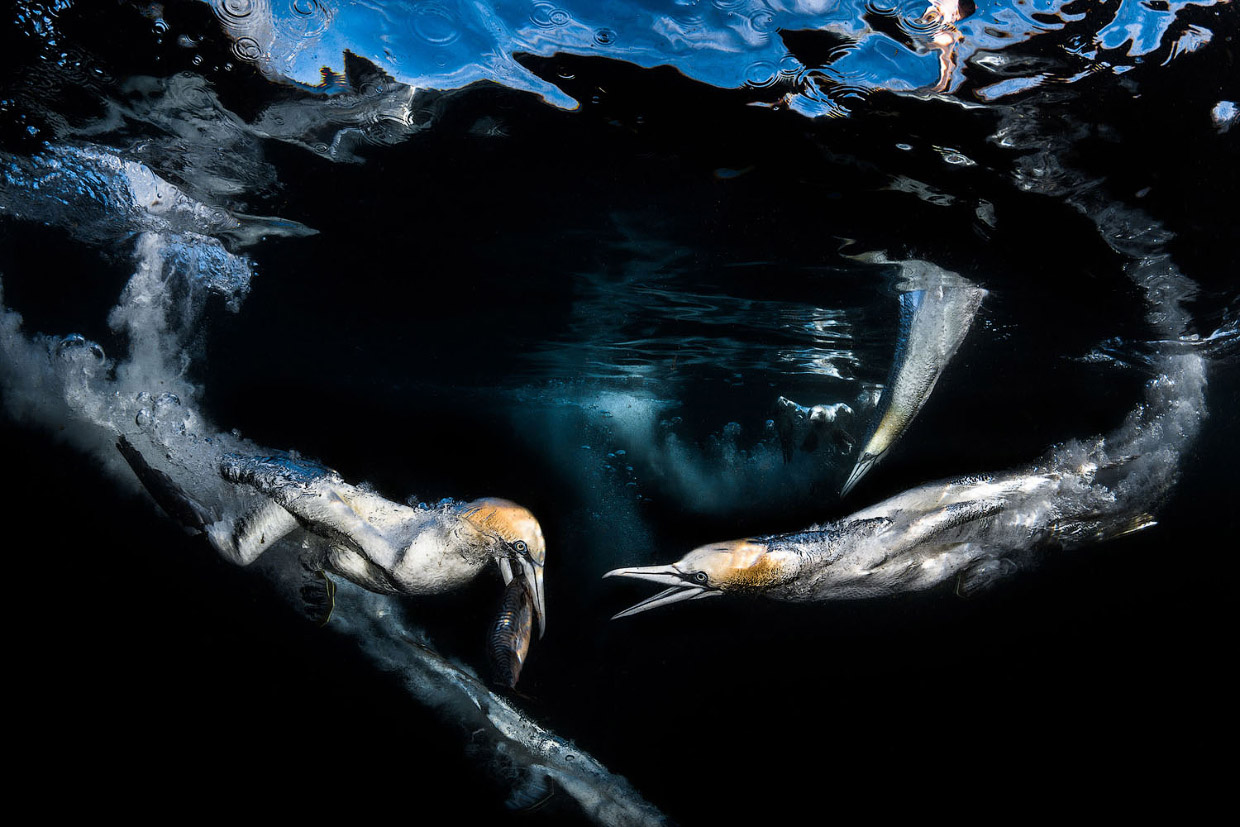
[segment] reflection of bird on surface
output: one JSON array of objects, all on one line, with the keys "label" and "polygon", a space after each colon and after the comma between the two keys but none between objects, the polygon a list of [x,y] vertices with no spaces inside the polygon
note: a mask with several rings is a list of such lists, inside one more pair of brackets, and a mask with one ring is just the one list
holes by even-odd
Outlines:
[{"label": "reflection of bird on surface", "polygon": [[203,532],[220,553],[237,564],[248,565],[280,539],[302,528],[318,542],[306,543],[308,566],[342,576],[372,591],[406,596],[447,592],[470,582],[489,561],[497,563],[506,584],[519,583],[542,632],[546,628],[542,578],[546,544],[538,522],[527,509],[506,500],[490,498],[432,508],[412,508],[344,482],[335,471],[289,455],[254,456],[226,455],[219,470],[225,480],[255,491],[254,505],[240,513],[218,516],[189,496],[164,473],[151,467],[131,444],[123,438],[117,446],[159,506],[190,529]]}]

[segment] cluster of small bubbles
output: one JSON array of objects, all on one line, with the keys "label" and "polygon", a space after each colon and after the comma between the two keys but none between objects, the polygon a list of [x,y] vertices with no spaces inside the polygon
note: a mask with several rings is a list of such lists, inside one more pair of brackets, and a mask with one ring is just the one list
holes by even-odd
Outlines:
[{"label": "cluster of small bubbles", "polygon": [[776,20],[776,16],[773,12],[766,10],[761,10],[756,12],[749,17],[749,23],[751,28],[756,32],[766,34],[774,31],[777,27]]},{"label": "cluster of small bubbles", "polygon": [[446,46],[456,41],[461,35],[457,22],[451,11],[444,7],[433,3],[423,4],[418,8],[413,23],[413,29],[416,35],[427,42],[439,46]]},{"label": "cluster of small bubbles", "polygon": [[600,45],[609,45],[615,42],[617,38],[616,32],[609,28],[604,28],[597,29],[594,33],[594,41]]},{"label": "cluster of small bubbles", "polygon": [[768,87],[776,82],[779,72],[778,66],[770,61],[760,60],[749,65],[745,71],[745,82],[751,86],[759,88]]},{"label": "cluster of small bubbles", "polygon": [[175,407],[181,406],[181,400],[176,394],[169,392],[164,392],[154,398],[154,406],[157,411],[163,411]]},{"label": "cluster of small bubbles", "polygon": [[254,10],[256,4],[254,0],[217,0],[215,8],[217,15],[226,19],[243,19],[249,16]]},{"label": "cluster of small bubbles", "polygon": [[565,26],[572,20],[571,13],[550,3],[542,2],[534,4],[530,16],[531,22],[542,28],[552,28]]},{"label": "cluster of small bubbles", "polygon": [[233,45],[233,51],[239,59],[251,62],[256,61],[261,57],[262,53],[261,47],[257,41],[249,37],[241,37],[236,40]]}]

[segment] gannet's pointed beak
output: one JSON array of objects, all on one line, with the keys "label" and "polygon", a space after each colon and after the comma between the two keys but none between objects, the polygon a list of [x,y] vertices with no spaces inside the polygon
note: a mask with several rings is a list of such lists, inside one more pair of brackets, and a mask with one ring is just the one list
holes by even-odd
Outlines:
[{"label": "gannet's pointed beak", "polygon": [[613,620],[643,612],[654,608],[679,602],[721,595],[722,591],[695,584],[686,578],[674,565],[623,568],[610,571],[603,575],[604,578],[615,576],[646,580],[670,586],[663,591],[613,616]]},{"label": "gannet's pointed beak", "polygon": [[538,621],[540,640],[545,633],[546,618],[545,611],[545,602],[543,576],[543,566],[531,560],[526,555],[518,558],[521,566],[525,584],[530,594]]},{"label": "gannet's pointed beak", "polygon": [[877,453],[873,453],[865,451],[854,467],[852,471],[842,487],[840,495],[842,497],[846,496],[851,490],[869,471],[878,461],[886,451],[881,451]]},{"label": "gannet's pointed beak", "polygon": [[[519,556],[520,574],[522,582],[528,593],[536,615],[538,619],[540,640],[545,633],[546,620],[545,615],[545,602],[543,578],[543,567],[525,556]],[[514,571],[510,559],[506,557],[500,557],[496,561],[505,585],[510,584],[517,575]]]}]

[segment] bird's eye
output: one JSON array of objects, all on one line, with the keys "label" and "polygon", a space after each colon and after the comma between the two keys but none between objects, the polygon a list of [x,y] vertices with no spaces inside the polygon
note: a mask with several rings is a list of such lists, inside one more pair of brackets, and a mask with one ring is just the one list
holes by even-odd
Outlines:
[{"label": "bird's eye", "polygon": [[519,553],[523,554],[527,552],[528,548],[527,544],[522,540],[517,540],[512,546],[515,551]]},{"label": "bird's eye", "polygon": [[693,574],[693,580],[697,583],[703,585],[707,584],[709,579],[707,573],[700,571]]}]

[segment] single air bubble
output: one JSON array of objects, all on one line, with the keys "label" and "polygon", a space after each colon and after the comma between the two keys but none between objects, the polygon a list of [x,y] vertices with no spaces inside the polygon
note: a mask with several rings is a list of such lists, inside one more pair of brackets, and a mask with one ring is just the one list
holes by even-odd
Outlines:
[{"label": "single air bubble", "polygon": [[155,408],[158,410],[164,410],[171,407],[179,407],[181,404],[181,400],[176,394],[169,392],[158,394],[154,401]]},{"label": "single air bubble", "polygon": [[534,4],[530,16],[531,22],[542,28],[552,28],[567,25],[572,19],[570,14],[566,10],[558,8],[552,4],[543,2]]},{"label": "single air bubble", "polygon": [[182,34],[177,37],[177,45],[183,48],[192,48],[197,45],[195,40],[192,37]]},{"label": "single air bubble", "polygon": [[431,44],[441,46],[448,45],[459,39],[460,33],[457,23],[448,9],[431,4],[418,7],[413,23],[413,29],[416,35]]},{"label": "single air bubble", "polygon": [[769,11],[763,10],[754,13],[749,19],[750,26],[755,31],[761,33],[770,33],[776,29],[776,15]]},{"label": "single air bubble", "polygon": [[85,337],[80,334],[68,334],[62,338],[57,347],[58,354],[63,354],[72,349],[83,347],[86,343]]},{"label": "single air bubble", "polygon": [[315,0],[293,0],[292,7],[294,12],[300,15],[307,16],[311,16],[320,10],[318,4]]},{"label": "single air bubble", "polygon": [[242,19],[247,17],[252,13],[255,4],[255,0],[217,0],[216,11],[219,16],[227,18],[238,19]]},{"label": "single air bubble", "polygon": [[905,151],[910,151],[914,148],[910,144],[904,143],[895,144],[896,148]]},{"label": "single air bubble", "polygon": [[712,0],[712,4],[717,8],[724,10],[732,10],[748,4],[750,0]]},{"label": "single air bubble", "polygon": [[561,79],[570,80],[575,78],[575,75],[571,72],[564,70],[557,73]]},{"label": "single air bubble", "polygon": [[779,71],[776,65],[768,61],[758,61],[746,67],[745,76],[745,81],[752,86],[759,87],[766,87],[772,85],[775,81]]},{"label": "single air bubble", "polygon": [[609,45],[615,42],[617,38],[616,32],[609,28],[600,28],[594,32],[594,39],[597,44],[602,45]]},{"label": "single air bubble", "polygon": [[191,63],[195,66],[199,66],[202,64],[203,60],[202,56],[195,54],[191,59]]},{"label": "single air bubble", "polygon": [[957,150],[946,147],[937,147],[936,145],[935,149],[945,162],[958,166],[976,166],[976,162]]},{"label": "single air bubble", "polygon": [[257,41],[249,37],[241,37],[236,40],[233,47],[233,51],[240,59],[252,62],[258,60],[261,56],[262,50]]},{"label": "single air bubble", "polygon": [[152,418],[152,415],[150,411],[144,408],[144,409],[139,410],[135,416],[135,424],[141,428],[145,428],[150,422]]},{"label": "single air bubble", "polygon": [[554,25],[551,20],[551,13],[556,9],[551,3],[536,3],[532,8],[530,16],[531,22],[542,28],[552,28]]},{"label": "single air bubble", "polygon": [[799,74],[804,68],[800,61],[796,57],[791,54],[786,54],[780,59],[779,64],[780,72],[790,74]]},{"label": "single air bubble", "polygon": [[1211,109],[1211,119],[1215,127],[1220,133],[1228,131],[1240,116],[1240,110],[1235,102],[1227,100],[1221,100]]},{"label": "single air bubble", "polygon": [[155,20],[153,25],[155,34],[162,35],[168,32],[169,28],[169,24],[161,18]]}]

